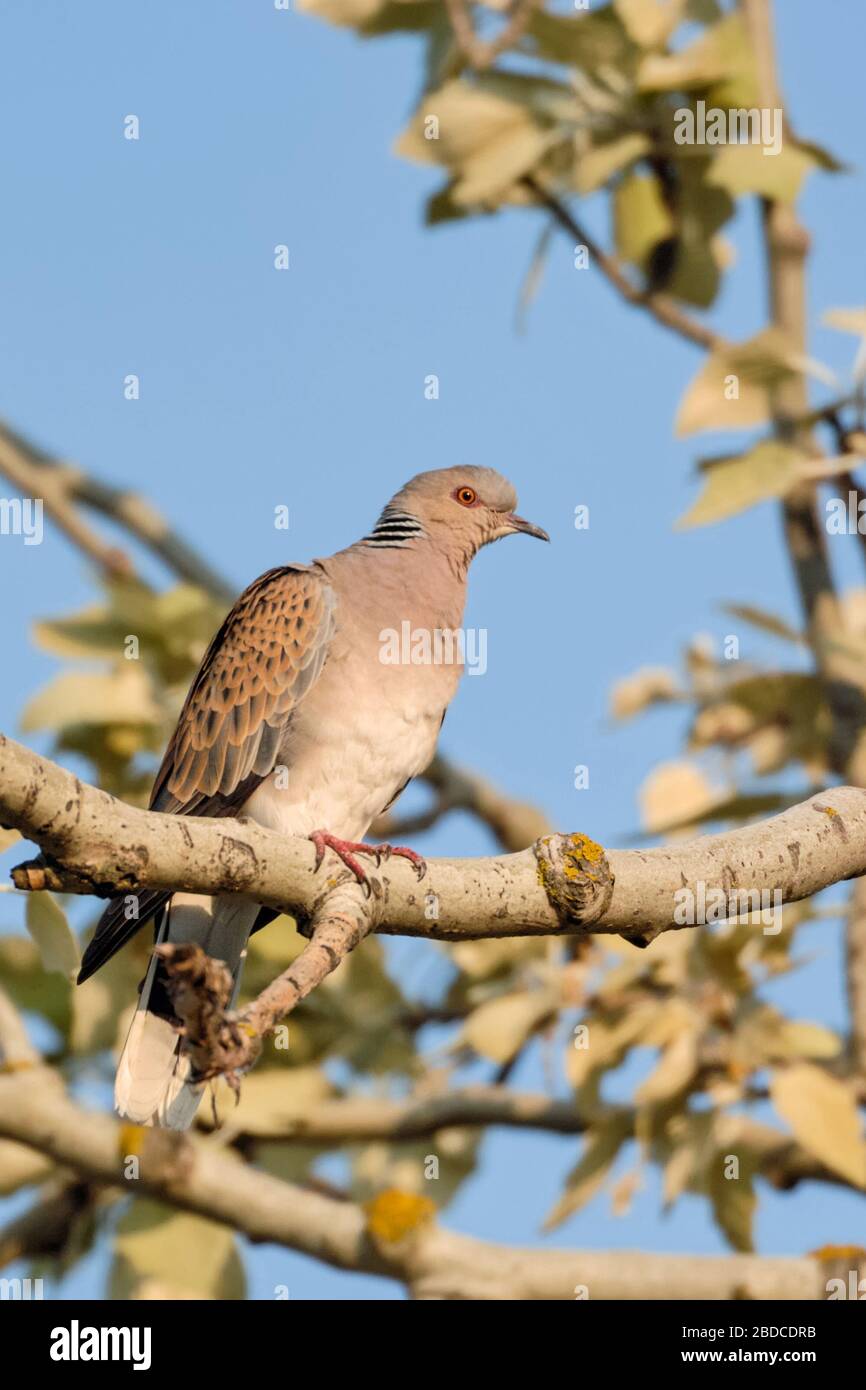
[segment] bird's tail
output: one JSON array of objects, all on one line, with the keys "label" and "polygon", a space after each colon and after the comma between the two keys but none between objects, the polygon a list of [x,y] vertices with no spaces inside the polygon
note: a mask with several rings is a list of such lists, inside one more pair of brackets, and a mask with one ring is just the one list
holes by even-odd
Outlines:
[{"label": "bird's tail", "polygon": [[[164,981],[164,969],[156,956],[152,958],[142,986],[138,1004],[118,1065],[115,1087],[115,1107],[122,1116],[140,1125],[156,1125],[184,1131],[192,1122],[205,1087],[189,1083],[190,1063],[183,1053]],[[177,892],[163,913],[157,932],[157,943],[197,943],[211,956],[224,962],[233,974],[237,993],[248,937],[259,911],[257,905],[240,896],[211,897]]]}]

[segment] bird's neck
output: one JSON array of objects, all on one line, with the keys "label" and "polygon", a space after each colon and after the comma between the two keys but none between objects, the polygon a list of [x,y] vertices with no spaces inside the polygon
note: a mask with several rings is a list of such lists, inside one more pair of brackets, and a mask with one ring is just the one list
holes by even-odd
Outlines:
[{"label": "bird's neck", "polygon": [[417,626],[436,628],[458,628],[462,622],[466,598],[466,564],[456,563],[453,552],[447,553],[427,539],[418,539],[404,545],[377,547],[358,542],[326,560],[316,562],[337,588],[341,608],[347,600],[353,607],[366,610],[371,620],[392,626],[400,616],[410,619]]}]

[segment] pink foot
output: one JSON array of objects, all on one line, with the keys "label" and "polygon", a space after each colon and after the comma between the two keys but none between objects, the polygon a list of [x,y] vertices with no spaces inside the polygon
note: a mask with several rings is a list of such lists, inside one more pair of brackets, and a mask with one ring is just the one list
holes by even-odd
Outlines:
[{"label": "pink foot", "polygon": [[308,837],[316,847],[315,871],[321,867],[326,847],[332,849],[361,884],[368,884],[367,872],[354,856],[358,854],[374,855],[378,866],[382,859],[394,856],[406,858],[413,866],[419,879],[423,878],[428,868],[423,857],[408,847],[395,846],[385,843],[372,845],[340,839],[323,830],[316,830]]}]

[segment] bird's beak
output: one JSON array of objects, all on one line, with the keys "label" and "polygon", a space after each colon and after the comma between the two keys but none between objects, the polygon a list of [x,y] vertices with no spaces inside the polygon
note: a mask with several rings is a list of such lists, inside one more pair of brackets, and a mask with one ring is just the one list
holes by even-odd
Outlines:
[{"label": "bird's beak", "polygon": [[509,514],[506,519],[508,526],[512,531],[526,534],[549,542],[551,537],[541,528],[526,520],[514,514]]}]

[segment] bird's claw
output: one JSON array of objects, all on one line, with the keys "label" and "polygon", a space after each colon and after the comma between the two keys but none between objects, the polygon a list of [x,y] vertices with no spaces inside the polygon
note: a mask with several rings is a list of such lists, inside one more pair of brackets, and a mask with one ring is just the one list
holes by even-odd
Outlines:
[{"label": "bird's claw", "polygon": [[375,856],[377,866],[394,856],[407,859],[412,865],[419,880],[428,872],[426,862],[421,855],[409,848],[385,843],[371,845],[341,839],[324,830],[313,831],[309,838],[316,848],[315,872],[321,867],[326,848],[330,848],[368,892],[373,891],[366,872],[355,856],[359,854],[366,854]]}]

